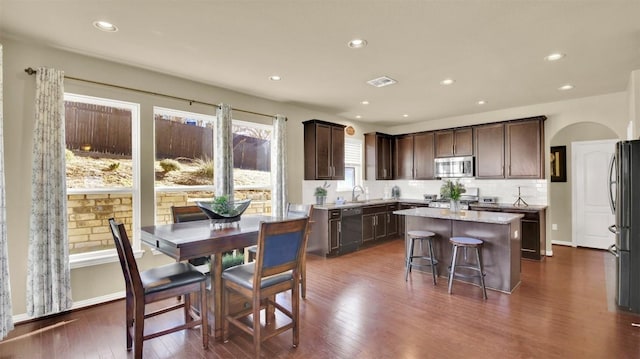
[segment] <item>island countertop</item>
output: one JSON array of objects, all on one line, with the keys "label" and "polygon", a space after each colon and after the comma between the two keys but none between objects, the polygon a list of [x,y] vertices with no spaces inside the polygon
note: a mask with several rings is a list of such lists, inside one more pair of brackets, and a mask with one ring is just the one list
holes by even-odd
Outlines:
[{"label": "island countertop", "polygon": [[524,216],[523,214],[496,212],[479,211],[469,210],[464,210],[454,213],[451,212],[447,209],[422,207],[424,208],[418,208],[399,210],[393,212],[394,214],[399,215],[444,219],[474,222],[500,224],[508,224],[515,220],[518,220]]}]

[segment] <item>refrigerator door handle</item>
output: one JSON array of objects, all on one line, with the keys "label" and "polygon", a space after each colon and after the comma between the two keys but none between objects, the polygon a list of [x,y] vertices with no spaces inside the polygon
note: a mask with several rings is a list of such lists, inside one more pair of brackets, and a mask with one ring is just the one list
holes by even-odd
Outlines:
[{"label": "refrigerator door handle", "polygon": [[617,226],[614,224],[610,226],[609,225],[608,230],[612,233],[617,235],[618,233],[619,235],[618,229],[617,231]]},{"label": "refrigerator door handle", "polygon": [[616,157],[614,153],[611,158],[609,166],[609,189],[608,193],[609,197],[609,202],[612,213],[615,214],[615,209],[616,205],[614,200],[613,187],[617,182],[617,175],[616,173],[616,178],[612,179],[613,172],[616,164],[616,160],[615,159]]},{"label": "refrigerator door handle", "polygon": [[619,257],[619,254],[617,250],[616,244],[613,244],[607,248],[608,252],[615,256],[616,258]]}]

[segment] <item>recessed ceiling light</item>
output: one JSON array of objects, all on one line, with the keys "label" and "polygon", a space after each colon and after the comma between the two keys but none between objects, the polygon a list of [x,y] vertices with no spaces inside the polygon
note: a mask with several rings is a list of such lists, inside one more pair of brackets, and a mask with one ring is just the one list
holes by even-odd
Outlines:
[{"label": "recessed ceiling light", "polygon": [[280,81],[282,78],[280,76],[276,75],[273,75],[269,77],[270,80],[275,81]]},{"label": "recessed ceiling light", "polygon": [[442,80],[440,83],[443,85],[450,85],[454,83],[456,81],[452,80],[454,79],[449,78]]},{"label": "recessed ceiling light", "polygon": [[366,46],[367,45],[367,41],[363,39],[354,39],[348,42],[348,47],[353,48],[362,48]]},{"label": "recessed ceiling light", "polygon": [[360,119],[363,117],[360,115],[356,115],[355,117],[356,119]]},{"label": "recessed ceiling light", "polygon": [[365,100],[361,101],[361,104],[366,105],[370,104],[369,103],[369,101]]},{"label": "recessed ceiling light", "polygon": [[477,102],[478,105],[483,105],[487,103],[485,100],[480,100],[478,101]]},{"label": "recessed ceiling light", "polygon": [[570,84],[566,84],[558,88],[558,90],[565,91],[570,90],[574,88],[574,86]]},{"label": "recessed ceiling light", "polygon": [[105,21],[98,20],[93,22],[94,27],[102,31],[109,32],[114,32],[118,31],[118,28],[113,24],[109,22]]},{"label": "recessed ceiling light", "polygon": [[408,116],[410,115],[406,114],[401,115],[405,118],[410,117]]},{"label": "recessed ceiling light", "polygon": [[556,61],[561,59],[565,57],[565,54],[559,53],[552,53],[545,57],[545,60],[550,61]]}]

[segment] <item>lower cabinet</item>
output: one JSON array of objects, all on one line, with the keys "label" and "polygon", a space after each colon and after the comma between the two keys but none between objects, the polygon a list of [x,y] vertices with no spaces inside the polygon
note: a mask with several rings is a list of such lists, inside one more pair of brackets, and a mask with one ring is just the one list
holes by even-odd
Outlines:
[{"label": "lower cabinet", "polygon": [[398,204],[391,204],[387,206],[387,225],[386,238],[392,238],[398,236],[399,224],[399,216],[392,213],[398,209]]},{"label": "lower cabinet", "polygon": [[385,239],[387,232],[387,205],[379,205],[377,206],[373,206],[363,207],[362,227],[362,236],[363,244],[374,240]]},{"label": "lower cabinet", "polygon": [[341,215],[339,210],[332,210],[329,214],[328,226],[329,244],[329,252],[334,255],[339,250],[341,239]]}]

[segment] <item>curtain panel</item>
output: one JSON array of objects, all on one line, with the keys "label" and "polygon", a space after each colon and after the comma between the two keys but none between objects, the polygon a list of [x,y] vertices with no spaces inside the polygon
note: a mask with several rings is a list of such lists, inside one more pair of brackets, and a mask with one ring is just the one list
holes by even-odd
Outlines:
[{"label": "curtain panel", "polygon": [[232,115],[231,106],[227,104],[220,104],[217,110],[216,131],[215,149],[214,153],[215,161],[214,159],[215,166],[214,177],[215,195],[220,196],[227,195],[230,201],[233,201],[234,195],[233,172],[233,144],[232,121]]},{"label": "curtain panel", "polygon": [[287,166],[286,153],[287,149],[286,142],[286,117],[280,115],[276,115],[273,124],[272,146],[271,157],[272,204],[272,215],[284,216],[286,212],[287,196]]},{"label": "curtain panel", "polygon": [[32,194],[27,279],[27,314],[36,317],[60,312],[68,309],[72,306],[67,225],[65,155],[64,90],[64,74],[61,70],[39,67],[36,76],[35,123],[33,143]]},{"label": "curtain panel", "polygon": [[3,72],[2,68],[3,48],[0,43],[0,340],[6,337],[10,331],[14,328],[12,316],[13,317],[10,285],[8,249],[6,230],[6,211],[4,161],[3,128]]}]

